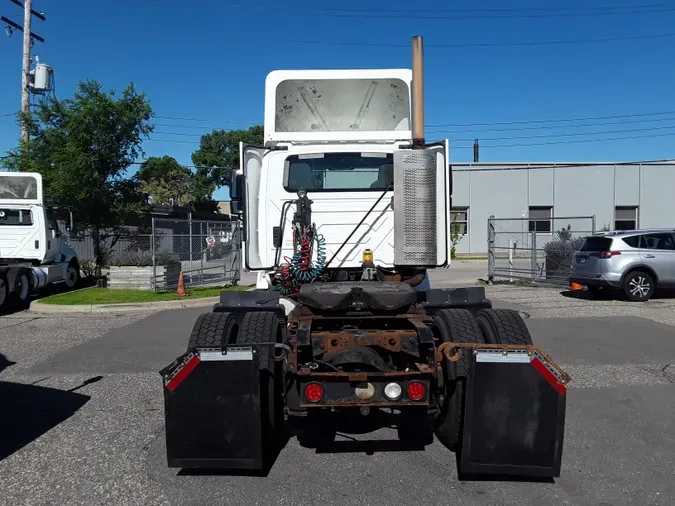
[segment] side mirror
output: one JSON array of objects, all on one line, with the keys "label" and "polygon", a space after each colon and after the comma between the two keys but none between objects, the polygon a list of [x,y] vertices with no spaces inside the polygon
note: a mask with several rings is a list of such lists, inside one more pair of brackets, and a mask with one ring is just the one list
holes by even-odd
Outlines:
[{"label": "side mirror", "polygon": [[230,188],[230,201],[231,199],[230,207],[232,214],[241,214],[243,211],[243,202],[245,191],[245,186],[244,175],[235,173],[234,172]]}]

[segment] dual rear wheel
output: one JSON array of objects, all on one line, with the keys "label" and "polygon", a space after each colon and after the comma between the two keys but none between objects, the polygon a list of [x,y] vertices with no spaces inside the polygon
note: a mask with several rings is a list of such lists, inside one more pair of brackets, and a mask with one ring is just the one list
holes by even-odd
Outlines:
[{"label": "dual rear wheel", "polygon": [[[434,316],[432,326],[439,344],[449,342],[480,344],[532,345],[532,338],[522,317],[517,311],[506,309],[483,309],[474,314],[470,309],[440,309]],[[236,344],[244,345],[248,344],[283,343],[283,327],[279,318],[273,311],[254,311],[244,315],[239,323],[233,313],[221,312],[205,313],[200,316],[194,326],[188,345],[188,351],[197,347],[217,347]],[[465,386],[469,365],[469,353],[465,350],[457,362],[443,361],[443,387],[439,397],[439,413],[432,428],[440,442],[456,453],[461,444],[463,410],[465,394]],[[280,362],[276,362],[268,355],[274,352],[271,346],[262,346],[260,358],[262,419],[267,430],[263,430],[263,435],[274,435],[283,423],[283,371]],[[423,429],[425,414],[421,413],[419,417],[403,420],[398,429],[400,440],[422,439],[426,445],[430,442],[426,433]],[[316,446],[317,435],[310,432],[299,436],[302,446]],[[325,424],[318,424],[318,428],[326,429]]]},{"label": "dual rear wheel", "polygon": [[26,304],[32,291],[32,286],[33,276],[30,269],[22,267],[20,268],[10,268],[0,274],[0,312],[6,309],[9,304],[13,302],[22,306]]},{"label": "dual rear wheel", "polygon": [[274,350],[271,343],[283,343],[283,327],[276,313],[269,311],[253,311],[245,314],[240,321],[232,313],[226,312],[205,313],[199,316],[194,326],[187,347],[187,351],[197,348],[216,348],[228,345],[243,345],[258,344],[260,353],[258,360],[260,371],[260,398],[263,446],[274,451],[283,419],[283,371],[281,362],[274,361]]},{"label": "dual rear wheel", "polygon": [[[449,342],[479,344],[532,345],[532,338],[522,317],[518,312],[510,309],[482,309],[475,314],[467,309],[444,309],[437,312],[433,320],[433,328],[439,343]],[[461,445],[463,411],[466,381],[469,365],[469,352],[465,349],[457,362],[443,361],[443,386],[439,399],[439,414],[435,422],[435,433],[440,442],[456,453]]]}]

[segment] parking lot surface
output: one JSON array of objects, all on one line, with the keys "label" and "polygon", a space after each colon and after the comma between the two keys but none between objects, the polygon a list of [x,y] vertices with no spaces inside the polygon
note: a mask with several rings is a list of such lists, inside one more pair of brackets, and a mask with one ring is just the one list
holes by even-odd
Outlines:
[{"label": "parking lot surface", "polygon": [[[373,435],[339,436],[335,452],[321,453],[301,447],[291,438],[267,477],[188,476],[166,466],[163,427],[163,400],[159,370],[183,352],[193,322],[203,309],[175,310],[149,314],[52,317],[37,317],[24,313],[0,318],[0,504],[195,505],[220,504],[403,504],[407,503],[481,505],[505,504],[644,505],[675,505],[675,384],[675,304],[674,300],[656,299],[643,304],[614,301],[590,301],[562,295],[560,289],[492,286],[486,289],[495,306],[521,310],[536,342],[573,376],[569,391],[562,474],[554,483],[457,481],[454,456],[437,442],[422,451],[394,451],[376,442],[396,438],[395,430],[382,430]],[[352,440],[376,440],[365,453]]]}]

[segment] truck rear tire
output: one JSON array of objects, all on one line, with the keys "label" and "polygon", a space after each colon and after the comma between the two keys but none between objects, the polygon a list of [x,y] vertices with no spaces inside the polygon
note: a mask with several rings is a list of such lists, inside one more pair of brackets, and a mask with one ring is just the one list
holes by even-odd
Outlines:
[{"label": "truck rear tire", "polygon": [[6,307],[8,301],[9,295],[9,288],[6,277],[4,273],[0,273],[0,312],[4,311]]},{"label": "truck rear tire", "polygon": [[517,311],[510,309],[482,309],[476,315],[476,319],[485,339],[488,344],[509,345],[533,345],[532,338],[522,316]]},{"label": "truck rear tire", "polygon": [[7,283],[13,297],[22,304],[26,302],[32,290],[32,275],[30,269],[23,267],[9,269],[7,276]]},{"label": "truck rear tire", "polygon": [[[273,446],[277,440],[277,433],[282,424],[284,411],[283,398],[283,368],[281,362],[274,361],[274,349],[270,346],[260,346],[259,351],[260,368],[261,418],[263,422],[269,429],[262,432],[268,437],[266,443]],[[282,343],[285,333],[280,320],[275,312],[267,311],[252,311],[244,314],[237,337],[236,345],[252,345],[268,343]],[[268,360],[273,360],[270,366]]]},{"label": "truck rear tire", "polygon": [[[444,359],[443,366],[444,378],[446,386],[440,404],[440,414],[436,422],[435,431],[437,437],[441,443],[452,451],[457,452],[460,446],[463,409],[465,391],[464,387],[468,366],[467,354],[466,350],[457,362],[450,362]],[[486,343],[474,313],[467,309],[452,308],[439,310],[434,317],[432,325],[441,342],[450,342],[480,344]]]},{"label": "truck rear tire", "polygon": [[205,313],[199,316],[193,327],[189,340],[187,351],[197,347],[205,348],[210,347],[216,348],[229,344],[233,344],[236,342],[237,330],[236,318],[231,313],[223,312]]}]

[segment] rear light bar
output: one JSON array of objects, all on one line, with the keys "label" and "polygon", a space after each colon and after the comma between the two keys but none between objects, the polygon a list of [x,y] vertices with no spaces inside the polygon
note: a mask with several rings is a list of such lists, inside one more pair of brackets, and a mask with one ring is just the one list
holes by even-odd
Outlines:
[{"label": "rear light bar", "polygon": [[368,404],[379,405],[393,405],[397,404],[408,405],[412,403],[422,405],[428,405],[429,386],[426,381],[416,379],[386,382],[369,379],[365,382],[358,382],[358,386],[350,382],[332,381],[325,382],[313,380],[301,386],[302,397],[301,406],[317,405],[324,406],[328,405],[343,406]]},{"label": "rear light bar", "polygon": [[610,258],[617,255],[619,255],[622,253],[619,251],[604,251],[602,252],[594,252],[589,255],[595,257],[596,257],[604,259]]}]

